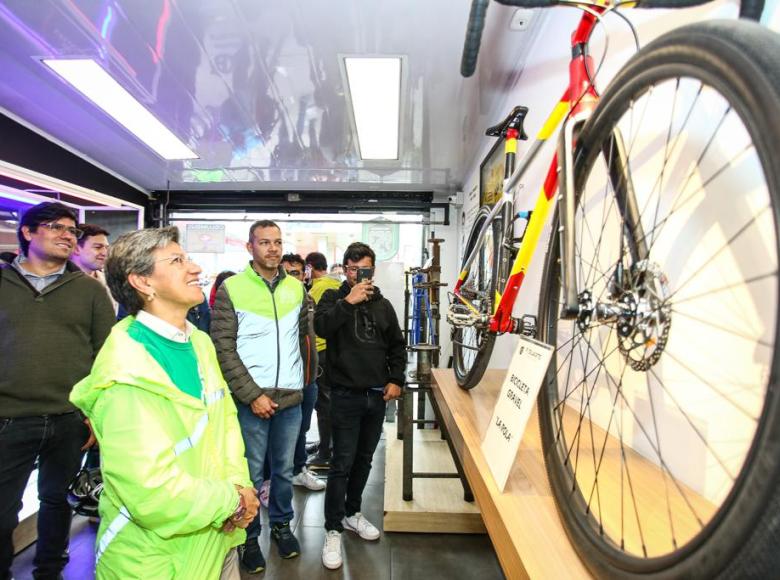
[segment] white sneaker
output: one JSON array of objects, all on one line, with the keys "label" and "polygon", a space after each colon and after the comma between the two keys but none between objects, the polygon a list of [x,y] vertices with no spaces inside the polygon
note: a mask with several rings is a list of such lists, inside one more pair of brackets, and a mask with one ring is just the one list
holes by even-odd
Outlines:
[{"label": "white sneaker", "polygon": [[326,532],[325,540],[322,551],[322,562],[325,567],[332,570],[340,568],[343,562],[342,554],[341,533],[334,530]]},{"label": "white sneaker", "polygon": [[296,486],[301,486],[313,491],[320,491],[326,488],[326,483],[315,476],[304,466],[299,474],[293,476],[292,483]]},{"label": "white sneaker", "polygon": [[359,512],[357,512],[352,516],[346,517],[341,521],[344,528],[358,534],[362,539],[371,541],[376,540],[380,537],[380,531],[372,524]]}]

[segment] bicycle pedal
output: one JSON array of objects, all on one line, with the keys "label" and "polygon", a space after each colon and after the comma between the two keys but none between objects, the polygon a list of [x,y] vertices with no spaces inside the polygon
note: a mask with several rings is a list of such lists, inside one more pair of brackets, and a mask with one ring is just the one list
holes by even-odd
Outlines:
[{"label": "bicycle pedal", "polygon": [[537,317],[533,315],[525,315],[520,319],[515,319],[515,333],[521,335],[536,339],[538,330],[537,323]]}]

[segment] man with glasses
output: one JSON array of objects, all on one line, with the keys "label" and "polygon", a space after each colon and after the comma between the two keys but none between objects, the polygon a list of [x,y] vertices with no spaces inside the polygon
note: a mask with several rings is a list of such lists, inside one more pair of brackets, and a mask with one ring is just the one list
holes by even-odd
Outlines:
[{"label": "man with glasses", "polygon": [[59,202],[44,202],[28,210],[22,218],[17,232],[21,253],[10,262],[0,263],[0,351],[3,360],[0,376],[0,579],[9,578],[13,556],[12,535],[17,523],[24,489],[34,466],[38,462],[38,495],[40,499],[34,578],[61,578],[61,571],[67,563],[71,510],[67,500],[68,485],[79,469],[83,451],[95,443],[87,424],[68,399],[72,387],[89,373],[95,356],[106,338],[115,319],[111,303],[101,283],[86,275],[69,259],[83,233],[77,226],[76,213]]},{"label": "man with glasses", "polygon": [[[325,483],[309,471],[306,465],[306,436],[311,424],[311,418],[318,395],[317,371],[318,367],[318,359],[316,347],[316,338],[313,327],[314,302],[307,293],[306,300],[306,334],[301,345],[301,350],[304,355],[304,383],[302,407],[302,419],[301,426],[295,449],[293,467],[293,485],[306,488],[312,491],[321,491],[325,489]],[[290,253],[282,256],[282,265],[288,275],[304,283],[305,262],[300,255]]]},{"label": "man with glasses", "polygon": [[[301,403],[303,398],[305,353],[301,352],[307,330],[306,292],[302,283],[286,273],[280,265],[283,253],[281,231],[277,224],[269,220],[261,220],[251,225],[247,249],[252,258],[245,270],[225,280],[217,293],[212,314],[211,333],[222,372],[237,402],[238,416],[244,440],[251,478],[256,488],[260,488],[263,481],[263,469],[267,451],[271,462],[269,512],[272,540],[276,542],[281,558],[291,558],[300,554],[300,545],[289,528],[293,515],[292,500],[293,456],[301,425]],[[247,528],[247,542],[239,549],[241,565],[250,573],[258,573],[265,569],[265,559],[259,546],[260,520],[259,514]]]},{"label": "man with glasses", "polygon": [[371,469],[372,459],[382,432],[386,402],[400,397],[405,380],[405,341],[392,305],[373,284],[375,253],[367,244],[356,242],[346,248],[343,260],[347,279],[338,289],[326,291],[318,303],[315,313],[315,332],[327,341],[327,362],[331,393],[331,420],[333,451],[325,498],[325,522],[326,536],[322,552],[322,562],[328,569],[338,569],[343,563],[341,534],[345,528],[365,540],[378,540],[381,532],[361,514],[362,495]]}]

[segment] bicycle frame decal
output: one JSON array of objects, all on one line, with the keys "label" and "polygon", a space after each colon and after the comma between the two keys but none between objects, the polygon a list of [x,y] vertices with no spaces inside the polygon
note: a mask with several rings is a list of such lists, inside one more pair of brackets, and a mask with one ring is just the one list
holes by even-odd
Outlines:
[{"label": "bicycle frame decal", "polygon": [[557,103],[557,104],[540,130],[537,135],[537,141],[546,141],[554,132],[560,123],[565,117],[569,111],[570,104],[568,99],[563,99]]},{"label": "bicycle frame decal", "polygon": [[548,170],[547,175],[536,202],[521,245],[507,280],[503,295],[499,299],[490,322],[490,330],[494,332],[509,332],[513,330],[514,322],[511,317],[513,304],[519,291],[545,225],[554,196],[557,189],[557,155],[555,155]]}]

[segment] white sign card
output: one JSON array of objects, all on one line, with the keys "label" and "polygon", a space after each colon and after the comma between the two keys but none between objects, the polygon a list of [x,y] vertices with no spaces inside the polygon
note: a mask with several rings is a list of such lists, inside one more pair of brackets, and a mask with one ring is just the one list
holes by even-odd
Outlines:
[{"label": "white sign card", "polygon": [[498,399],[482,445],[482,450],[499,490],[503,492],[510,472],[516,458],[519,445],[525,430],[537,396],[543,382],[553,351],[552,346],[521,336],[516,350],[511,361]]}]

